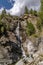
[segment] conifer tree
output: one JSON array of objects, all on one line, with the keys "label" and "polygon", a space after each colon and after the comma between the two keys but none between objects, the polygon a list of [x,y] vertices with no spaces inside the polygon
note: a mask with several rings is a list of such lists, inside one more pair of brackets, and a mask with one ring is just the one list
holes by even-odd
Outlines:
[{"label": "conifer tree", "polygon": [[25,14],[28,14],[29,12],[28,8],[25,6]]}]

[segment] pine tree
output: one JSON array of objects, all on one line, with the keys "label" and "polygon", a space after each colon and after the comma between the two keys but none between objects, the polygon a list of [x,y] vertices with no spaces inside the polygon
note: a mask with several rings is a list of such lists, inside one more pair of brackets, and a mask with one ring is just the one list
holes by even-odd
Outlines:
[{"label": "pine tree", "polygon": [[6,12],[5,8],[2,12],[1,16],[1,20],[4,16],[5,18]]},{"label": "pine tree", "polygon": [[43,0],[41,0],[41,11],[43,11]]},{"label": "pine tree", "polygon": [[33,14],[33,10],[31,8],[30,13],[31,14]]},{"label": "pine tree", "polygon": [[28,8],[25,6],[25,14],[28,14],[29,12]]}]

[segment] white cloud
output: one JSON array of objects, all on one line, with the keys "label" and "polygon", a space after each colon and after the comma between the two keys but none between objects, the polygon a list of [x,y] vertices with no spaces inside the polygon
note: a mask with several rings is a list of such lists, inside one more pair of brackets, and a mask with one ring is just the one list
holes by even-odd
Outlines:
[{"label": "white cloud", "polygon": [[[40,0],[14,0],[13,1],[15,1],[15,2],[13,6],[10,10],[5,10],[8,12],[12,15],[18,15],[23,14],[25,6],[27,6],[29,10],[31,7],[32,9],[39,10],[40,4]],[[13,0],[10,0],[11,2]]]},{"label": "white cloud", "polygon": [[0,15],[2,12],[3,8],[0,9]]},{"label": "white cloud", "polygon": [[9,10],[11,15],[19,15],[23,13],[24,11],[25,6],[27,6],[29,10],[31,8],[37,10],[38,10],[40,6],[40,0],[15,0],[15,3],[13,7]]}]

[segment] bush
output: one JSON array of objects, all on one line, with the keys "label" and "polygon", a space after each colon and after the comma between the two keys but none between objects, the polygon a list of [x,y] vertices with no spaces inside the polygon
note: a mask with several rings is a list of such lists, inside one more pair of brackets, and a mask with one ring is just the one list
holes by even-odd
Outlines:
[{"label": "bush", "polygon": [[4,27],[2,25],[1,29],[1,33],[5,32],[4,31]]},{"label": "bush", "polygon": [[27,20],[27,34],[30,35],[34,34],[35,32],[35,28],[31,22],[29,23]]},{"label": "bush", "polygon": [[7,23],[6,28],[6,30],[9,30],[10,29],[10,25],[11,24]]},{"label": "bush", "polygon": [[0,33],[3,33],[4,31],[4,27],[2,22],[0,20]]},{"label": "bush", "polygon": [[38,15],[36,10],[34,10],[33,13],[36,17]]},{"label": "bush", "polygon": [[39,16],[42,20],[43,18],[43,11],[40,11],[39,14]]},{"label": "bush", "polygon": [[0,22],[0,34],[6,33],[10,28],[9,22],[6,26],[6,23],[3,23],[1,20]]},{"label": "bush", "polygon": [[43,12],[41,10],[39,13],[39,18],[40,16],[42,27],[43,25]]},{"label": "bush", "polygon": [[42,24],[41,19],[38,19],[36,25],[39,31],[40,30],[41,32],[41,28]]}]

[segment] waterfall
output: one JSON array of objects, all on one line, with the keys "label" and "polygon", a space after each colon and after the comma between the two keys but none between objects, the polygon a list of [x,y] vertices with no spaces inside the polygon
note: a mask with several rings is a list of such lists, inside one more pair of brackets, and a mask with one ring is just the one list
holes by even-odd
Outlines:
[{"label": "waterfall", "polygon": [[21,47],[21,43],[20,34],[19,28],[20,28],[19,24],[20,25],[18,21],[17,26],[17,27],[15,31],[16,33],[16,37],[18,45]]},{"label": "waterfall", "polygon": [[16,29],[16,36],[18,36],[18,39],[20,37],[19,30],[19,21]]},{"label": "waterfall", "polygon": [[22,50],[23,57],[26,57],[25,52],[22,46],[21,45],[21,40],[20,31],[19,28],[20,28],[19,24],[20,26],[19,21],[16,29],[16,36],[17,42],[21,48]]},{"label": "waterfall", "polygon": [[[21,46],[22,52],[24,57],[26,57],[25,52],[22,46],[21,45],[21,40],[20,36],[21,38],[20,33],[19,27],[20,29],[20,23],[18,21],[17,26],[17,27],[15,31],[16,32],[16,36],[17,42],[19,46],[20,48]],[[33,55],[34,46],[33,48],[32,42],[28,39],[26,39],[26,46],[30,56],[31,56],[32,53]],[[25,47],[25,46],[24,45],[24,47]]]}]

